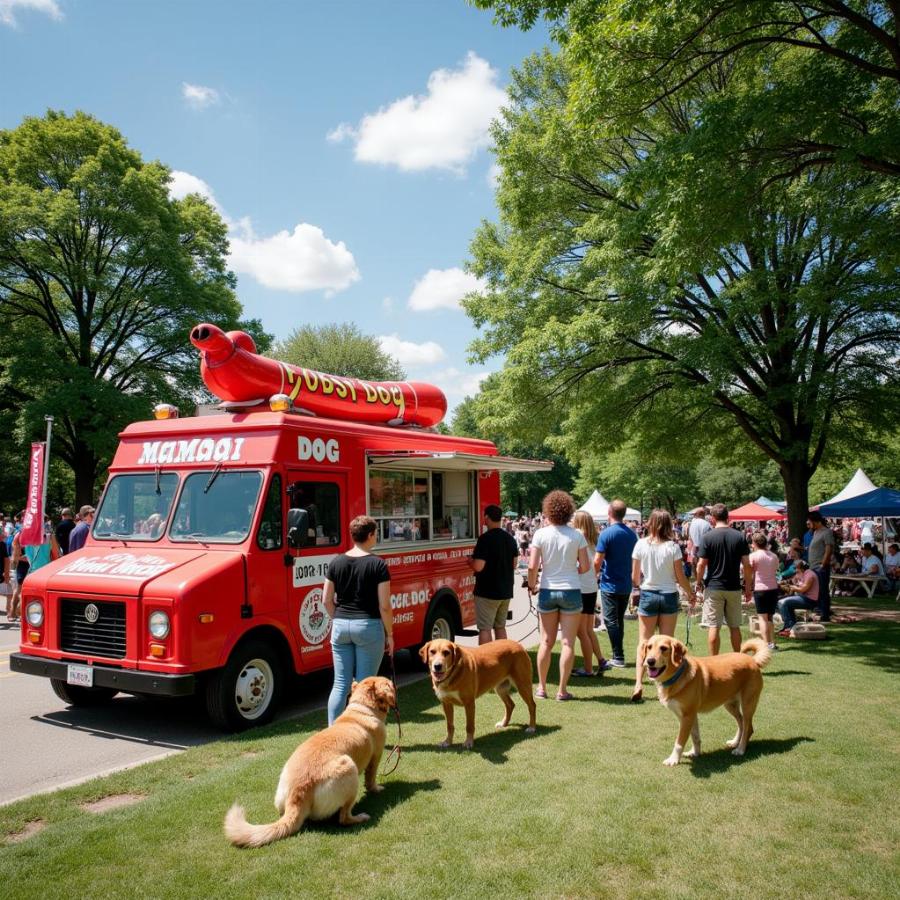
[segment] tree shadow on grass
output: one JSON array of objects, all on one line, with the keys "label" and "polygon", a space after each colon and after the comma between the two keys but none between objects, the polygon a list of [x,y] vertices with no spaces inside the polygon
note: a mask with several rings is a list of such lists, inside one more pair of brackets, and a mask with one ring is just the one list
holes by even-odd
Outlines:
[{"label": "tree shadow on grass", "polygon": [[896,647],[900,645],[900,623],[881,621],[862,621],[845,625],[827,624],[829,640],[823,641],[812,641],[792,640],[784,652],[798,655],[790,657],[790,662],[799,662],[802,655],[826,655],[832,657],[853,658],[865,665],[896,673],[900,671],[900,657],[896,652]]},{"label": "tree shadow on grass", "polygon": [[512,723],[504,729],[498,729],[485,733],[480,733],[476,730],[473,750],[466,750],[463,745],[464,735],[460,738],[458,730],[455,742],[451,748],[440,748],[437,743],[420,743],[403,746],[403,752],[429,752],[439,754],[465,753],[480,756],[487,761],[494,764],[504,764],[507,760],[507,755],[510,749],[523,741],[533,740],[542,736],[561,730],[560,725],[537,725],[535,734],[530,734],[525,731],[527,722]]},{"label": "tree shadow on grass", "polygon": [[308,823],[303,827],[312,830],[340,834],[351,834],[359,829],[377,825],[383,816],[393,808],[408,800],[416,794],[423,791],[430,792],[440,790],[443,784],[438,778],[419,781],[409,781],[390,777],[381,783],[385,789],[378,794],[368,794],[362,793],[353,810],[354,814],[365,813],[370,816],[369,821],[356,826],[342,826],[338,824],[337,815],[326,820]]},{"label": "tree shadow on grass", "polygon": [[692,776],[699,778],[709,778],[716,774],[725,772],[734,766],[738,766],[756,758],[788,753],[801,743],[814,742],[814,738],[803,736],[784,739],[763,739],[750,741],[744,756],[738,757],[733,755],[731,749],[724,747],[709,753],[703,752],[699,758],[688,762]]}]

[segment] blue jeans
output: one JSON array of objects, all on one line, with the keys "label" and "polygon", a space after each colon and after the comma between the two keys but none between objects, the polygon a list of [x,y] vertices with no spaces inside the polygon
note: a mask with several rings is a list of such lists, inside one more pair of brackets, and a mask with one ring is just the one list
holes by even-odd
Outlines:
[{"label": "blue jeans", "polygon": [[539,588],[537,608],[539,613],[550,614],[557,612],[561,614],[582,614],[582,597],[580,588],[572,589],[551,589]]},{"label": "blue jeans", "polygon": [[623,639],[624,635],[624,615],[627,609],[630,593],[614,593],[601,590],[601,600],[603,615],[612,650],[612,658],[618,661],[624,661]]},{"label": "blue jeans", "polygon": [[830,592],[830,570],[823,567],[818,567],[813,570],[817,576],[819,584],[819,599],[818,604],[823,621],[829,621],[831,612]]},{"label": "blue jeans", "polygon": [[678,592],[666,592],[649,589],[641,589],[638,610],[638,615],[645,616],[672,615],[678,613]]},{"label": "blue jeans", "polygon": [[818,604],[804,595],[793,595],[781,599],[778,603],[778,610],[783,620],[783,629],[792,629],[796,623],[795,610],[802,609],[812,610],[817,609]]},{"label": "blue jeans", "polygon": [[352,683],[377,674],[385,649],[385,631],[381,619],[349,619],[335,618],[332,625],[331,638],[334,672],[334,683],[327,704],[329,726],[344,711],[351,689]]}]

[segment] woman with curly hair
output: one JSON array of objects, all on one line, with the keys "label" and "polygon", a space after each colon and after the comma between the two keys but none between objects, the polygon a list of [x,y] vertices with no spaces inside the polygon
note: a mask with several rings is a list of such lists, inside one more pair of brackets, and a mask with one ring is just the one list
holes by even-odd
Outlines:
[{"label": "woman with curly hair", "polygon": [[[542,512],[549,524],[537,530],[532,539],[528,572],[528,587],[531,594],[538,592],[538,607],[541,635],[541,640],[537,658],[539,686],[535,696],[547,699],[547,680],[552,652],[558,630],[562,630],[562,650],[560,658],[560,682],[556,700],[565,701],[573,699],[567,688],[574,661],[574,644],[582,615],[581,574],[591,568],[588,556],[588,544],[583,534],[567,524],[575,512],[575,502],[566,491],[556,490],[546,495],[542,504]],[[537,579],[539,566],[541,570],[539,593],[537,589]]]},{"label": "woman with curly hair", "polygon": [[643,661],[641,645],[652,637],[658,627],[662,635],[674,636],[679,604],[678,586],[680,585],[693,605],[694,599],[693,591],[684,570],[681,548],[675,540],[671,516],[667,510],[654,509],[647,522],[647,536],[639,539],[632,552],[632,584],[641,590],[638,611],[639,633],[635,685],[631,700],[636,703],[642,701]]}]

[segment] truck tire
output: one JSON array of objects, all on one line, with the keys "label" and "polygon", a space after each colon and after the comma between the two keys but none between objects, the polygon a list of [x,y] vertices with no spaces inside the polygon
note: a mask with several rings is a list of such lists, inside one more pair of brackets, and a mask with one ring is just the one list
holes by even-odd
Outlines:
[{"label": "truck tire", "polygon": [[206,704],[207,712],[213,723],[225,731],[236,732],[268,723],[274,716],[281,693],[284,670],[278,652],[269,644],[259,640],[252,640],[238,646],[232,653],[226,665],[208,678],[206,685]]},{"label": "truck tire", "polygon": [[89,687],[69,685],[61,679],[51,679],[51,686],[54,692],[63,702],[76,707],[91,707],[103,705],[111,700],[119,692],[115,689],[104,687]]}]

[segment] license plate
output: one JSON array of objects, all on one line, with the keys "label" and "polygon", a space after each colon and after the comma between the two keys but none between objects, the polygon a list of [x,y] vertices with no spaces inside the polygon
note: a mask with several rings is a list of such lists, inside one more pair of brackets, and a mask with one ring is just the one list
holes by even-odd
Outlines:
[{"label": "license plate", "polygon": [[93,687],[93,667],[74,664],[69,664],[67,668],[67,684],[80,686]]}]

